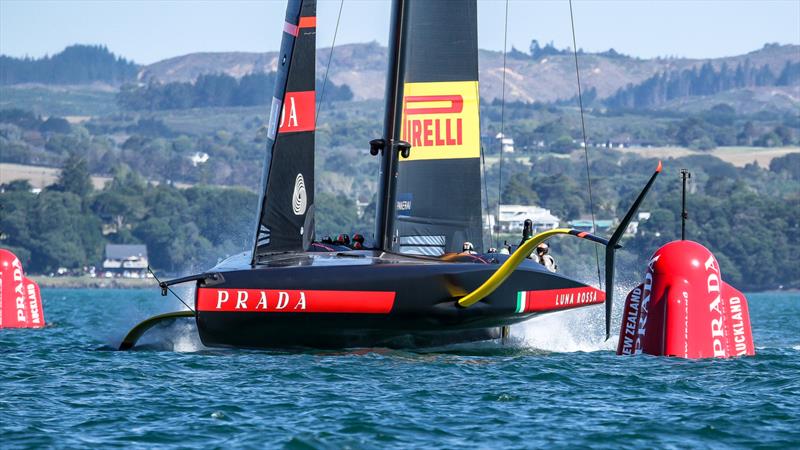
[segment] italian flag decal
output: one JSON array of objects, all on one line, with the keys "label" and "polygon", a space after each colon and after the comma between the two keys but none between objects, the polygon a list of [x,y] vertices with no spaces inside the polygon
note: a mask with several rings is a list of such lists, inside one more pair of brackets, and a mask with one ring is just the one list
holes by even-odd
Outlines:
[{"label": "italian flag decal", "polygon": [[525,312],[526,298],[526,291],[519,291],[517,294],[517,302],[516,313],[521,313]]}]

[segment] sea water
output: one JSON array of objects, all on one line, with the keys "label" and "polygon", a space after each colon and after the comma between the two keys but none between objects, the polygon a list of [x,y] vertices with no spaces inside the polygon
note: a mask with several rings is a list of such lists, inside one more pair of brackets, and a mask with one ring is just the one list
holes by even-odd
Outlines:
[{"label": "sea water", "polygon": [[150,315],[181,308],[177,300],[160,297],[157,290],[46,290],[42,292],[48,328],[36,330],[0,330],[0,447],[243,447],[313,448],[598,447],[800,447],[800,296],[796,294],[748,294],[757,357],[723,360],[688,360],[647,356],[619,357],[613,353],[614,342],[602,343],[602,306],[554,314],[514,327],[507,345],[491,342],[457,346],[418,352],[374,349],[292,352],[204,349],[190,320],[148,333],[137,351],[123,352],[112,350],[131,326]]}]

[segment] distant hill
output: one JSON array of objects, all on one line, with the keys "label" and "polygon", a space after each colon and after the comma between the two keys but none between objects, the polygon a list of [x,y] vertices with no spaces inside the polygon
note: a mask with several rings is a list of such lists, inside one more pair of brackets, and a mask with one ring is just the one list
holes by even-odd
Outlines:
[{"label": "distant hill", "polygon": [[[754,67],[768,66],[776,75],[780,73],[787,62],[800,63],[800,46],[770,44],[761,49],[743,55],[710,59],[666,58],[645,59],[630,57],[611,51],[600,53],[582,53],[579,58],[582,82],[586,91],[594,89],[599,99],[604,99],[631,85],[637,85],[658,74],[697,68],[708,62],[717,70],[724,64],[731,68],[747,62]],[[537,52],[536,57],[514,50],[508,54],[506,65],[506,97],[507,101],[548,102],[573,98],[576,93],[574,61],[572,54],[563,50],[548,54]],[[197,53],[171,58],[143,67],[138,75],[140,82],[157,81],[161,82],[192,81],[202,74],[223,73],[239,78],[251,72],[272,71],[277,67],[277,53],[227,53]],[[336,84],[346,84],[352,89],[355,100],[383,98],[387,49],[374,42],[363,44],[348,44],[335,47],[329,77]],[[480,66],[481,96],[488,100],[501,97],[503,70],[503,52],[480,50]],[[317,51],[317,76],[323,75],[331,48],[324,48]]]},{"label": "distant hill", "polygon": [[[192,82],[202,75],[223,73],[238,78],[254,72],[271,72],[277,70],[277,52],[258,53],[236,52],[219,52],[215,53],[194,53],[167,59],[143,67],[137,76],[140,82],[147,83],[154,81],[162,83],[177,82]],[[383,98],[384,81],[386,67],[387,49],[374,42],[365,44],[348,44],[335,47],[329,79],[338,85],[346,84],[352,88],[356,100]],[[330,52],[330,48],[317,49],[317,77],[323,76]]]},{"label": "distant hill", "polygon": [[[738,111],[750,113],[764,110],[789,111],[800,107],[800,45],[767,44],[763,48],[742,55],[709,59],[667,58],[642,59],[621,54],[611,50],[598,53],[581,52],[579,58],[585,100],[593,107],[690,111],[706,109],[718,103],[727,103]],[[0,57],[0,85],[40,84],[53,86],[102,84],[116,86],[135,81],[143,85],[194,82],[203,75],[225,74],[240,79],[248,74],[273,72],[277,67],[277,52],[255,53],[238,52],[196,53],[170,58],[142,67],[113,54],[104,46],[74,45],[55,55],[39,59]],[[505,73],[505,97],[508,102],[572,102],[576,94],[576,87],[573,55],[569,49],[556,49],[550,43],[542,49],[534,40],[529,53],[513,49],[507,54]],[[334,48],[329,77],[332,84],[350,88],[354,100],[383,99],[387,49],[376,42],[340,45]],[[495,51],[479,50],[481,96],[488,101],[501,97],[503,78],[503,53]],[[321,78],[325,72],[331,48],[322,48],[317,50],[317,76]],[[750,67],[754,77],[736,81],[736,69]],[[703,73],[719,73],[719,81],[712,90]],[[765,71],[771,74],[766,83],[759,74]],[[690,81],[689,86],[679,83],[682,76]],[[795,68],[784,78],[787,66]]]},{"label": "distant hill", "polygon": [[17,58],[0,55],[0,85],[10,85],[28,83],[67,85],[72,85],[96,83],[105,83],[115,85],[134,80],[139,70],[136,64],[112,53],[104,46],[96,45],[71,45],[58,54],[37,59],[27,58]]},{"label": "distant hill", "polygon": [[[696,67],[659,73],[636,85],[631,84],[605,99],[604,104],[611,108],[619,110],[653,109],[666,105],[677,99],[684,99],[688,97],[716,97],[720,94],[746,89],[751,90],[761,88],[790,88],[800,86],[800,62],[787,61],[778,73],[768,63],[760,66],[752,64],[749,58],[739,63],[734,67],[724,61],[718,69],[710,62],[705,62],[700,68]],[[782,89],[791,96],[791,90]]]}]

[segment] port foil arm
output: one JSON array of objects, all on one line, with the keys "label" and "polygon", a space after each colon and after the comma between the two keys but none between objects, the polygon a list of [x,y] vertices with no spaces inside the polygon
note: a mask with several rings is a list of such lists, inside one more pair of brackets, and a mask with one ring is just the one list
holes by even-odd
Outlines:
[{"label": "port foil arm", "polygon": [[570,235],[604,245],[608,245],[608,241],[602,238],[593,235],[589,233],[567,228],[560,228],[542,232],[532,237],[517,248],[503,264],[480,286],[465,296],[458,300],[458,305],[462,307],[469,307],[483,299],[495,291],[534,250],[539,244],[556,235]]},{"label": "port foil arm", "polygon": [[609,240],[609,245],[606,246],[605,259],[605,290],[606,294],[605,307],[605,340],[610,339],[611,316],[613,305],[614,275],[614,269],[615,253],[616,249],[620,247],[618,244],[632,219],[654,183],[656,178],[662,170],[662,162],[659,161],[657,168],[628,211]]},{"label": "port foil arm", "polygon": [[173,321],[180,318],[191,318],[195,317],[195,313],[192,311],[178,311],[157,315],[149,318],[141,322],[134,327],[129,332],[124,338],[119,347],[119,350],[129,350],[133,348],[144,333],[153,327],[161,323]]}]

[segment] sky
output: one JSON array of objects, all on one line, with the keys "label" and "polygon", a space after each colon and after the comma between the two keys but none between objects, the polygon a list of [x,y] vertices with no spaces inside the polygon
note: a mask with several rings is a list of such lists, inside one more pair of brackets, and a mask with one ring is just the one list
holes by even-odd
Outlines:
[{"label": "sky", "polygon": [[[0,0],[0,54],[37,57],[58,52],[70,44],[104,44],[113,52],[141,64],[149,64],[167,58],[200,51],[236,51],[259,52],[276,50],[279,46],[285,9],[285,0]],[[640,57],[673,56],[703,58],[737,55],[758,49],[768,42],[800,44],[800,0],[573,0],[578,47],[590,51],[602,51],[613,48],[622,53]],[[389,0],[318,0],[318,47],[329,47],[333,40],[340,4],[343,11],[336,38],[336,44],[376,41],[385,45],[388,39]],[[568,2],[564,0],[508,0],[507,46],[527,51],[533,38],[544,44],[551,41],[560,49],[572,45]],[[504,47],[505,0],[479,0],[479,48],[499,50]]]}]

